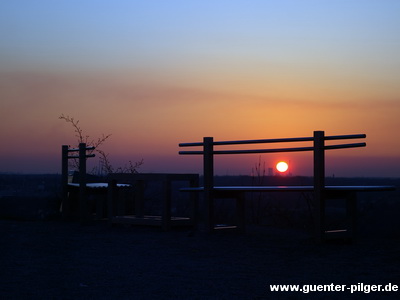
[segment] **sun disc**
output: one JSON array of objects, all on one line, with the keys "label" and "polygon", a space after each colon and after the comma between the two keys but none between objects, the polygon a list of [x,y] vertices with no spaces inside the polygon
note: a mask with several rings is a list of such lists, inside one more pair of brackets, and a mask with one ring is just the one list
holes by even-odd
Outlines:
[{"label": "sun disc", "polygon": [[280,172],[282,173],[287,171],[289,166],[288,165],[286,162],[282,161],[280,162],[278,162],[276,166],[276,169]]}]

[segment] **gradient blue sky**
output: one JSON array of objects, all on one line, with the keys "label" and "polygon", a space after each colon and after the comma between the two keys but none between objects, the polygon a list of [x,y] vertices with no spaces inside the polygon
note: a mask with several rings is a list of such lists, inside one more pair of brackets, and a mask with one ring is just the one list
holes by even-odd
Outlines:
[{"label": "gradient blue sky", "polygon": [[[28,1],[18,0],[0,2],[0,116],[4,125],[0,131],[1,144],[16,145],[0,149],[0,171],[27,172],[59,172],[59,145],[74,142],[73,130],[56,118],[63,113],[81,120],[82,127],[94,138],[104,132],[113,134],[106,146],[118,165],[124,161],[144,158],[143,171],[199,171],[199,165],[177,155],[179,142],[198,141],[204,136],[214,136],[218,139],[236,139],[308,136],[315,130],[324,130],[329,134],[366,133],[368,146],[364,149],[342,154],[344,163],[332,163],[332,172],[341,175],[360,175],[399,176],[400,161],[398,131],[400,127],[400,1],[379,0],[347,1],[150,1]],[[248,173],[258,156],[221,165],[222,173]],[[309,173],[304,160],[288,157],[298,168],[294,174]],[[267,166],[274,163],[266,156]],[[362,165],[367,159],[368,167]]]}]

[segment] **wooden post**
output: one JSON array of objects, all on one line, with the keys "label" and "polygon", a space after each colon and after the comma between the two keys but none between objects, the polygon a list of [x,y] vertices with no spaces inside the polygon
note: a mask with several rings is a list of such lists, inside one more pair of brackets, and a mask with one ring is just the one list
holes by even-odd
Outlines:
[{"label": "wooden post", "polygon": [[315,208],[314,206],[315,229],[315,235],[318,242],[322,241],[325,230],[325,197],[324,193],[325,185],[325,144],[324,131],[314,131],[314,194]]},{"label": "wooden post", "polygon": [[86,194],[86,143],[80,143],[79,146],[79,203],[80,219],[81,223],[84,223],[88,221],[88,206]]},{"label": "wooden post", "polygon": [[[192,211],[191,217],[193,222],[193,226],[194,230],[198,230],[199,212],[198,206],[199,204],[199,193],[192,193],[194,192],[190,193],[191,205],[191,213]],[[199,187],[199,177],[197,174],[196,177],[191,179],[190,178],[189,185],[192,188]]]},{"label": "wooden post", "polygon": [[204,194],[206,210],[205,217],[206,230],[209,232],[213,232],[215,224],[214,219],[214,200],[213,195],[214,179],[213,148],[214,144],[213,137],[203,137],[203,148],[204,154],[203,152],[204,180]]},{"label": "wooden post", "polygon": [[347,230],[349,233],[349,237],[353,240],[357,239],[356,238],[357,232],[357,196],[356,192],[352,192],[347,194],[345,198],[346,202],[346,214]]},{"label": "wooden post", "polygon": [[116,181],[117,180],[113,179],[109,181],[108,186],[107,200],[108,212],[108,223],[111,227],[112,226],[114,215],[115,217],[115,205],[117,198],[117,186]]},{"label": "wooden post", "polygon": [[171,181],[168,177],[164,179],[163,185],[165,201],[163,202],[162,223],[162,230],[165,231],[169,231],[171,227],[171,209],[172,199],[171,192],[172,190],[171,185]]},{"label": "wooden post", "polygon": [[62,192],[62,201],[61,206],[62,218],[65,219],[69,217],[70,211],[70,205],[68,197],[68,149],[68,145],[62,145],[62,163],[61,170]]},{"label": "wooden post", "polygon": [[245,228],[246,222],[245,223],[246,218],[245,209],[245,192],[237,192],[236,199],[236,208],[237,220],[237,224],[239,231],[239,232],[243,233],[245,232]]},{"label": "wooden post", "polygon": [[[145,184],[145,180],[143,179],[138,179],[140,180],[136,180],[134,185],[135,187],[135,213],[136,217],[141,218],[145,217],[144,216],[144,212]],[[118,214],[123,215],[124,212],[120,211],[122,212],[118,212]]]}]

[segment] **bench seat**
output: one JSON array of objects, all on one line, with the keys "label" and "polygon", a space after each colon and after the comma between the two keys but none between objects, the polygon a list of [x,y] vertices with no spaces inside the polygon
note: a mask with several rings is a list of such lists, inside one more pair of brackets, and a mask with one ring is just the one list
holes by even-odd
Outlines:
[{"label": "bench seat", "polygon": [[[324,230],[323,232],[325,241],[326,240],[339,238],[350,239],[354,238],[356,228],[357,194],[359,192],[370,192],[393,191],[395,190],[395,186],[381,186],[378,185],[374,186],[325,186],[324,191],[324,195],[325,199],[344,199],[346,202],[347,217],[346,218],[347,229],[331,230]],[[252,192],[292,192],[311,193],[315,192],[314,186],[214,186],[211,190],[214,198],[232,198],[236,200],[237,226],[224,226],[214,225],[213,229],[228,229],[226,228],[238,229],[244,232],[245,222],[245,193]],[[197,193],[205,191],[204,187],[186,187],[179,190],[183,192],[192,192]]]},{"label": "bench seat", "polygon": [[[211,190],[219,192],[269,192],[314,192],[314,186],[216,186]],[[336,191],[352,192],[375,191],[391,191],[395,190],[395,186],[326,186],[324,190],[327,191]],[[181,188],[180,191],[187,192],[200,192],[204,191],[204,187],[188,187],[186,188]]]},{"label": "bench seat", "polygon": [[[108,183],[86,183],[86,187],[92,189],[104,189],[108,188]],[[129,184],[117,184],[115,185],[119,188],[127,187],[131,187],[131,185]],[[78,183],[68,183],[69,188],[70,187],[74,187],[79,188],[80,184]]]},{"label": "bench seat", "polygon": [[[343,199],[346,203],[346,226],[345,230],[351,238],[355,238],[357,207],[357,192],[371,192],[394,191],[395,186],[365,186],[361,185],[349,186],[329,186],[325,184],[325,152],[329,150],[366,147],[366,142],[338,144],[333,141],[366,138],[366,134],[361,134],[326,136],[324,131],[314,131],[313,136],[307,137],[248,140],[224,141],[214,141],[214,137],[204,137],[202,142],[180,143],[179,147],[201,147],[201,150],[178,151],[182,155],[203,155],[203,176],[204,187],[193,187],[180,189],[184,192],[204,193],[204,217],[206,228],[211,233],[215,228],[215,219],[214,198],[231,198],[236,199],[236,211],[238,228],[243,231],[245,224],[245,203],[246,193],[253,192],[289,192],[312,193],[314,197],[312,205],[316,240],[320,242],[326,239],[326,232],[325,211],[327,199]],[[216,156],[227,155],[248,154],[304,152],[309,151],[313,153],[313,184],[308,186],[214,186],[214,160]],[[232,145],[289,143],[296,143],[298,142],[310,142],[310,146],[277,148],[273,147],[266,149],[259,148],[245,149],[228,148]],[[221,151],[220,146],[225,147]]]}]

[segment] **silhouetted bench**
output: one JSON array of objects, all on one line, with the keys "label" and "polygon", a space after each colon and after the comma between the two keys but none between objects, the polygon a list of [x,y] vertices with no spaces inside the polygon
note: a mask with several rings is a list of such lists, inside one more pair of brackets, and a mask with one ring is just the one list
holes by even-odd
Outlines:
[{"label": "silhouetted bench", "polygon": [[[120,223],[125,224],[155,226],[160,226],[164,232],[175,226],[193,226],[196,224],[197,212],[197,201],[198,195],[192,195],[189,212],[182,214],[172,214],[173,206],[173,183],[178,182],[185,182],[191,187],[196,187],[199,183],[199,174],[182,174],[160,173],[139,173],[135,174],[119,173],[109,174],[109,178],[120,182],[129,183],[135,187],[133,200],[133,213],[127,213],[127,210],[123,209],[118,210],[110,201],[108,214],[110,224],[116,224]],[[146,185],[152,183],[157,183],[160,185],[159,190],[161,198],[160,204],[160,214],[146,214],[145,205],[146,199],[145,195]],[[111,195],[116,192],[114,188],[109,199],[113,199],[118,198]],[[153,187],[152,192],[156,189]]]},{"label": "silhouetted bench", "polygon": [[[115,181],[113,186],[107,182],[99,182],[99,177],[87,174],[86,167],[86,160],[96,155],[92,153],[95,149],[95,147],[87,147],[86,143],[80,143],[78,148],[71,148],[67,145],[62,145],[62,170],[61,174],[62,180],[62,214],[64,219],[70,218],[74,216],[74,213],[78,215],[81,222],[85,222],[89,220],[92,213],[91,209],[89,208],[88,195],[95,195],[97,200],[95,204],[95,218],[100,219],[105,217],[106,206],[105,204],[107,195],[110,189],[115,188],[121,189],[132,188],[132,186],[128,184],[116,184]],[[69,159],[77,159],[79,171],[69,175]]]},{"label": "silhouetted bench", "polygon": [[[205,213],[206,227],[209,232],[221,228],[216,226],[214,219],[214,198],[231,198],[236,199],[237,228],[243,232],[245,228],[245,194],[249,192],[309,192],[314,194],[314,206],[315,236],[318,241],[334,236],[342,236],[354,239],[356,231],[357,193],[362,192],[390,191],[395,190],[395,186],[325,186],[325,150],[330,150],[363,147],[367,146],[365,142],[343,144],[325,145],[325,141],[331,141],[367,138],[365,134],[344,135],[336,136],[325,136],[324,131],[314,131],[313,137],[307,137],[252,140],[226,141],[214,141],[213,137],[204,137],[203,142],[187,143],[181,143],[178,147],[202,147],[201,151],[179,151],[180,155],[203,155],[204,187],[184,188],[180,191],[189,192],[203,192],[204,196],[206,209]],[[314,169],[313,176],[314,186],[214,186],[214,155],[271,153],[290,152],[303,152],[312,150]],[[325,203],[326,199],[346,199],[347,229],[329,231],[325,231]],[[288,143],[296,142],[311,142],[312,146],[272,149],[219,150],[213,150],[217,146],[253,144]]]}]

